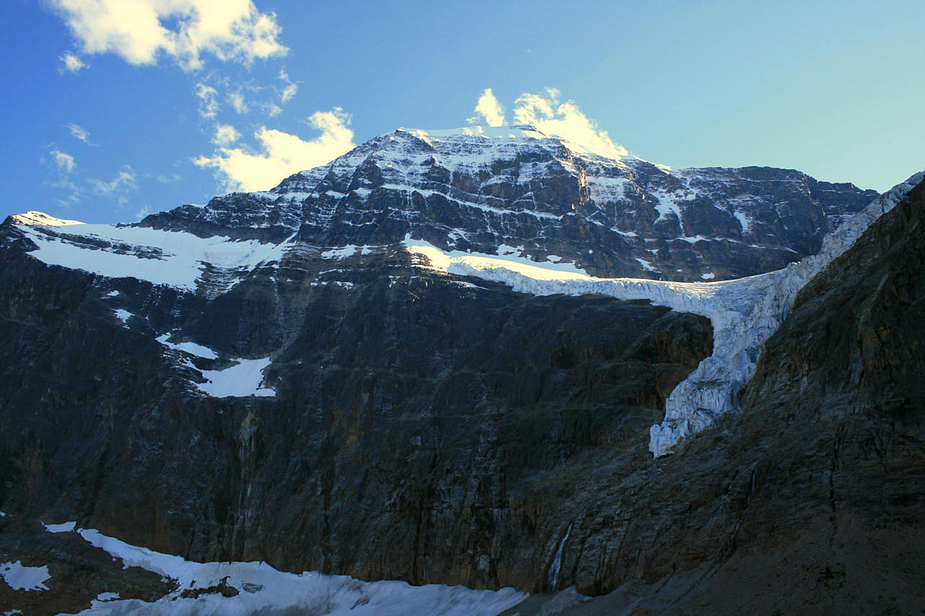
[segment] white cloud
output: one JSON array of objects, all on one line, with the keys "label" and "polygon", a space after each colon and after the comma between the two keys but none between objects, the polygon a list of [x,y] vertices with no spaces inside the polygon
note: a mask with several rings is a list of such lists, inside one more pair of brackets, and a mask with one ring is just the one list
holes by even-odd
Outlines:
[{"label": "white cloud", "polygon": [[[53,187],[65,191],[69,194],[63,198],[56,199],[56,202],[63,207],[69,207],[81,201],[81,190],[74,182],[71,175],[76,169],[76,163],[73,157],[69,154],[49,146],[49,153],[57,169],[57,176],[55,180],[48,183]],[[43,164],[46,159],[42,159]]]},{"label": "white cloud", "polygon": [[295,83],[289,83],[284,89],[281,95],[281,103],[284,105],[291,101],[293,97],[297,94],[298,90],[298,85]]},{"label": "white cloud", "polygon": [[147,216],[151,213],[150,206],[144,206],[135,214],[136,220],[141,220]]},{"label": "white cloud", "polygon": [[61,71],[62,73],[66,71],[68,72],[77,73],[81,70],[89,66],[73,53],[68,52],[59,58],[64,62],[64,67]]},{"label": "white cloud", "polygon": [[100,180],[91,178],[87,180],[97,195],[116,197],[120,205],[124,205],[128,202],[127,194],[137,188],[135,172],[131,166],[124,164],[114,178],[108,182],[104,182]]},{"label": "white cloud", "polygon": [[292,100],[298,91],[298,84],[290,80],[289,76],[285,70],[280,70],[279,75],[279,79],[283,81],[287,84],[281,93],[280,96],[281,105],[285,105]]},{"label": "white cloud", "polygon": [[480,97],[474,110],[478,114],[467,120],[471,123],[476,123],[479,121],[478,116],[481,115],[489,127],[499,127],[505,124],[504,110],[500,103],[494,95],[491,88],[486,88]]},{"label": "white cloud", "polygon": [[200,116],[204,118],[214,118],[218,112],[219,106],[217,100],[217,90],[213,87],[200,82],[195,88],[195,94],[200,99],[199,110]]},{"label": "white cloud", "polygon": [[64,174],[68,174],[74,171],[76,164],[74,158],[70,155],[64,152],[54,149],[49,152],[53,158],[59,171]]},{"label": "white cloud", "polygon": [[[59,11],[86,54],[114,53],[133,65],[153,64],[163,52],[185,70],[201,69],[203,55],[209,54],[223,61],[237,61],[249,65],[254,59],[286,54],[289,50],[277,40],[281,30],[272,12],[260,13],[251,0],[49,0]],[[64,60],[68,70],[72,70],[66,55]]]},{"label": "white cloud", "polygon": [[90,144],[90,136],[88,131],[79,125],[74,123],[67,125],[72,136],[81,141],[87,144]]},{"label": "white cloud", "polygon": [[240,135],[233,126],[225,124],[219,124],[216,127],[212,143],[220,147],[228,147],[234,144],[240,137]]},{"label": "white cloud", "polygon": [[201,156],[193,161],[198,167],[213,167],[224,189],[252,191],[271,188],[293,173],[326,163],[354,147],[352,130],[348,127],[350,119],[340,108],[327,112],[316,112],[309,119],[309,124],[322,133],[319,137],[305,142],[298,136],[271,129],[262,128],[255,133],[255,137],[261,144],[260,152],[255,153],[241,148],[221,148],[211,157]]},{"label": "white cloud", "polygon": [[612,158],[620,158],[628,155],[627,150],[611,140],[607,132],[599,128],[597,124],[582,113],[574,101],[569,101],[559,104],[559,91],[554,89],[547,89],[546,94],[534,94],[524,93],[515,101],[514,120],[516,124],[531,124],[545,134],[560,137],[589,152]]},{"label": "white cloud", "polygon": [[241,91],[238,91],[229,93],[228,98],[229,102],[234,110],[240,115],[246,114],[249,110],[249,106],[245,100]]}]

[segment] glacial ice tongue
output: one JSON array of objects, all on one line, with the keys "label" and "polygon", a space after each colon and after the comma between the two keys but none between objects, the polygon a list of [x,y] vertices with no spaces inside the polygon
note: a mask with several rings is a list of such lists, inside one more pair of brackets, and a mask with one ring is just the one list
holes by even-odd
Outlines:
[{"label": "glacial ice tongue", "polygon": [[503,283],[516,291],[538,295],[566,294],[571,295],[601,294],[625,300],[646,299],[657,305],[710,318],[714,331],[714,350],[668,396],[663,422],[651,426],[649,449],[656,457],[668,454],[683,440],[711,426],[724,414],[737,409],[736,396],[754,372],[763,344],[778,328],[789,313],[796,295],[811,279],[850,247],[875,220],[893,208],[911,189],[925,178],[924,170],[883,194],[825,238],[820,253],[790,264],[784,269],[755,276],[720,282],[686,283],[624,278],[595,278],[577,270],[569,271],[554,270],[546,263],[511,262],[497,256],[444,252],[424,242],[407,238],[404,244],[408,250],[427,259],[430,267],[455,275],[471,276]]}]

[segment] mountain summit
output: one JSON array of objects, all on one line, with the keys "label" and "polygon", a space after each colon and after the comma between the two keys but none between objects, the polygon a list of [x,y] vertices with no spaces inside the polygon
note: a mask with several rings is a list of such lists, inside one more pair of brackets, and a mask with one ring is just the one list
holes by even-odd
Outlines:
[{"label": "mountain summit", "polygon": [[325,166],[291,176],[269,192],[233,194],[217,198],[204,207],[186,206],[146,218],[141,225],[159,229],[190,231],[200,236],[221,235],[276,243],[294,235],[294,239],[313,246],[380,245],[401,241],[407,234],[446,250],[495,254],[501,245],[518,249],[523,256],[542,263],[551,258],[569,262],[590,274],[684,281],[731,279],[772,270],[819,250],[823,236],[877,196],[874,191],[862,191],[851,185],[819,182],[797,171],[754,167],[738,169],[709,168],[672,170],[628,155],[611,159],[574,143],[546,135],[529,126],[438,131],[400,130],[371,140]]}]

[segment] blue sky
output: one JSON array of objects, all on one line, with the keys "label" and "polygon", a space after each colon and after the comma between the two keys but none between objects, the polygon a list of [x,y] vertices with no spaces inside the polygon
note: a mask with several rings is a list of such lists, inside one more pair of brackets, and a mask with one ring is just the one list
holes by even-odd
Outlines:
[{"label": "blue sky", "polygon": [[821,180],[849,182],[883,191],[925,167],[925,42],[921,34],[925,3],[918,1],[640,2],[317,2],[271,0],[5,0],[0,15],[1,76],[7,93],[0,99],[3,178],[0,182],[0,217],[30,209],[89,222],[133,221],[147,213],[206,200],[234,189],[268,189],[290,172],[322,163],[352,146],[399,127],[448,128],[499,121],[496,110],[512,123],[516,113],[548,106],[547,118],[601,133],[636,156],[675,167],[765,165],[799,169]]}]

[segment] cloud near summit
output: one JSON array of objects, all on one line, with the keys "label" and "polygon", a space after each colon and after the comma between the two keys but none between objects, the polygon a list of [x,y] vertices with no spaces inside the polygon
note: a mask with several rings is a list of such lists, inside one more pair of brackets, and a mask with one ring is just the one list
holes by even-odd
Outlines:
[{"label": "cloud near summit", "polygon": [[[305,142],[298,136],[262,126],[254,135],[260,143],[260,152],[244,148],[220,147],[212,157],[200,156],[193,161],[198,167],[215,169],[217,178],[224,189],[249,191],[266,190],[276,185],[284,178],[297,172],[325,164],[354,147],[353,132],[349,127],[350,117],[338,107],[331,111],[314,113],[308,120],[309,125],[322,132],[317,138]],[[232,127],[221,127],[226,131]]]},{"label": "cloud near summit", "polygon": [[[611,158],[619,158],[628,156],[628,150],[611,140],[607,132],[599,127],[596,122],[585,115],[574,101],[559,102],[560,91],[549,87],[544,93],[523,93],[516,99],[513,111],[513,123],[520,125],[531,125],[547,135],[559,137],[586,151]],[[480,115],[490,127],[502,126],[505,122],[504,112],[501,104],[494,95],[491,88],[487,88],[480,97],[475,108],[477,115],[469,119],[469,123],[477,123]]]},{"label": "cloud near summit", "polygon": [[[60,13],[85,54],[114,53],[133,65],[154,64],[160,54],[166,54],[185,70],[194,70],[202,67],[202,55],[209,54],[223,61],[236,61],[248,64],[256,59],[286,54],[289,50],[277,40],[281,30],[274,13],[260,13],[251,0],[50,0],[51,5]],[[69,53],[65,57],[66,69],[74,72],[85,66],[79,58]]]}]

